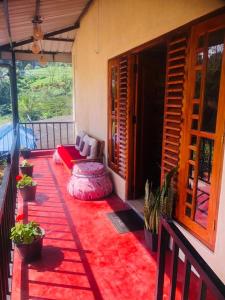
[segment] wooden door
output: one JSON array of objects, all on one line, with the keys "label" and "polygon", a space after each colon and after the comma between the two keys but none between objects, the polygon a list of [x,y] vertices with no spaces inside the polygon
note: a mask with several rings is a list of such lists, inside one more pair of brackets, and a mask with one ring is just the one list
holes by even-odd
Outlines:
[{"label": "wooden door", "polygon": [[[164,112],[164,120],[163,139],[161,173],[161,183],[164,179],[166,174],[174,168],[180,166],[180,158],[181,136],[183,128],[183,109],[185,93],[184,93],[187,76],[187,68],[188,46],[188,33],[184,33],[174,37],[168,42],[167,55],[167,65],[165,89]],[[175,185],[175,189],[179,192],[176,181]],[[178,168],[178,173],[180,169]]]},{"label": "wooden door", "polygon": [[218,202],[220,187],[221,170],[223,154],[223,145],[225,109],[225,69],[224,50],[225,28],[225,15],[204,22],[193,27],[191,35],[190,48],[189,73],[187,91],[187,101],[184,109],[185,113],[185,123],[182,141],[182,145],[179,182],[180,192],[178,216],[178,220],[188,228],[200,239],[212,249],[214,245]]},{"label": "wooden door", "polygon": [[135,90],[135,77],[136,55],[125,55],[109,60],[108,67],[108,163],[110,168],[124,179],[126,180],[126,193],[128,198],[131,191],[133,183],[133,152],[134,134],[133,121],[135,112],[133,102]]}]

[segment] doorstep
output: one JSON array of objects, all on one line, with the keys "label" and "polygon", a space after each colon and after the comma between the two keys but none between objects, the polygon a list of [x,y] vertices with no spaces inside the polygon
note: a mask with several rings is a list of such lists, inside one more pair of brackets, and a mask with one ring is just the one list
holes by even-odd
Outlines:
[{"label": "doorstep", "polygon": [[136,212],[143,221],[144,219],[144,198],[138,198],[140,199],[128,200],[127,199],[126,204]]}]

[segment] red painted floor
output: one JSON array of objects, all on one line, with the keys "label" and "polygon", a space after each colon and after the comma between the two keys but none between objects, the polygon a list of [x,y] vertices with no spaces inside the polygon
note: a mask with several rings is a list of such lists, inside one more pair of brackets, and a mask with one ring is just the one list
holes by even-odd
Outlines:
[{"label": "red painted floor", "polygon": [[[145,247],[143,231],[132,232],[124,234],[119,234],[106,216],[107,212],[125,209],[126,205],[117,197],[113,196],[100,201],[80,201],[69,196],[66,190],[66,186],[69,176],[63,166],[54,165],[51,158],[46,156],[30,159],[34,164],[34,177],[38,184],[36,202],[23,203],[19,196],[18,213],[24,213],[28,220],[36,220],[46,230],[42,259],[34,263],[27,265],[22,263],[16,250],[14,256],[13,285],[12,300],[24,299],[43,300],[57,299],[64,300],[92,300],[125,300],[154,299],[156,267],[156,255],[149,252]],[[169,280],[167,275],[165,281],[166,285],[164,299],[168,299],[168,292]],[[176,300],[180,298],[180,293],[178,289]],[[193,291],[193,300],[197,297]],[[177,278],[182,277],[182,270]]]}]

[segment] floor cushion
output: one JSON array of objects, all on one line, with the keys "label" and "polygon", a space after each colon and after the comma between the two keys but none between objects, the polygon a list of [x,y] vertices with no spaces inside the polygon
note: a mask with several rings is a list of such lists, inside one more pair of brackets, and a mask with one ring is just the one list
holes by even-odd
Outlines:
[{"label": "floor cushion", "polygon": [[85,162],[83,163],[79,163],[74,166],[70,180],[67,187],[69,194],[73,196],[78,199],[85,200],[91,200],[100,199],[107,196],[112,193],[113,188],[111,179],[103,164],[96,162]]}]

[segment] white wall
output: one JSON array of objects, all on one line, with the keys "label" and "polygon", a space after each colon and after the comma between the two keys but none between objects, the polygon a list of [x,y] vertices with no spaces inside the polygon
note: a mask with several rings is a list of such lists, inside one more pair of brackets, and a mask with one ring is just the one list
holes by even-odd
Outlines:
[{"label": "white wall", "polygon": [[[225,5],[223,0],[126,0],[96,0],[91,6],[88,12],[81,21],[81,25],[77,35],[73,50],[74,58],[76,101],[75,106],[76,116],[76,120],[81,128],[93,135],[99,137],[107,142],[107,65],[108,59],[153,39],[159,36],[212,11]],[[225,259],[225,252],[222,247],[225,243],[222,220],[225,215],[225,169],[224,167],[223,181],[224,183],[221,195],[217,234],[217,238],[215,252],[213,253],[190,235],[185,233],[193,243],[200,253],[207,261],[221,278],[225,281],[224,263]],[[117,194],[123,199],[125,198],[125,185],[124,180],[117,175],[113,173],[114,180]]]}]

